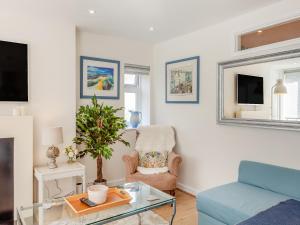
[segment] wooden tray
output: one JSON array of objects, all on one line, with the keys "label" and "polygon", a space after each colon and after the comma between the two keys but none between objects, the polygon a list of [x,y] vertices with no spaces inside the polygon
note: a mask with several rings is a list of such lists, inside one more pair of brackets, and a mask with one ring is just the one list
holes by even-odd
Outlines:
[{"label": "wooden tray", "polygon": [[107,200],[105,203],[98,205],[94,207],[90,207],[86,205],[80,201],[80,198],[85,197],[87,198],[87,193],[80,194],[67,197],[65,199],[66,202],[70,207],[76,214],[81,215],[97,212],[106,209],[122,205],[128,204],[131,200],[132,199],[130,195],[125,191],[117,188],[109,188],[107,196]]}]

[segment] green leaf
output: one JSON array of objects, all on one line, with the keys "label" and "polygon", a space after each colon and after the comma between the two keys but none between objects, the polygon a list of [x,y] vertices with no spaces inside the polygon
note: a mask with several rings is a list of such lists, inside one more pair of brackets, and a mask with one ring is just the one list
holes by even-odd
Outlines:
[{"label": "green leaf", "polygon": [[72,140],[76,144],[82,144],[86,147],[84,150],[79,152],[78,157],[82,158],[89,154],[92,158],[96,158],[100,156],[106,159],[110,159],[112,156],[113,150],[110,146],[116,142],[120,142],[129,147],[129,143],[123,139],[123,131],[126,127],[126,122],[123,117],[117,116],[117,113],[123,109],[122,107],[118,108],[98,103],[96,96],[94,95],[91,100],[92,104],[90,105],[80,106],[76,114],[76,137]]}]

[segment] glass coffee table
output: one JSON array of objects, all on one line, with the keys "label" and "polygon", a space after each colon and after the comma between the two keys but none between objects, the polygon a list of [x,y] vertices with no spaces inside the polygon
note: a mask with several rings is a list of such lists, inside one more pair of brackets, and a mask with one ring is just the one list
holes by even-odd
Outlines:
[{"label": "glass coffee table", "polygon": [[[87,225],[94,224],[101,225],[116,221],[136,215],[137,220],[137,224],[142,225],[143,223],[143,217],[141,213],[160,207],[164,205],[169,205],[173,207],[172,214],[169,221],[166,223],[172,225],[176,212],[176,198],[141,182],[135,182],[133,183],[127,183],[119,185],[116,187],[126,190],[131,195],[132,199],[130,203],[125,205],[115,207],[108,209],[102,210],[98,212],[80,216],[74,213],[70,207],[65,203],[63,198],[49,201],[42,203],[37,203],[28,207],[21,207],[17,209],[18,221],[18,225]],[[155,201],[153,199],[155,195]],[[150,202],[150,196],[152,199]]]}]

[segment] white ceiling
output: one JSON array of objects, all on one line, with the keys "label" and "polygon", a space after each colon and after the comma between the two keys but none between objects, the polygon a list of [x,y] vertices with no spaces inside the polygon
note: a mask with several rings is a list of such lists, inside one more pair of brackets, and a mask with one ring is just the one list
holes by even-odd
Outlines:
[{"label": "white ceiling", "polygon": [[[38,13],[64,16],[71,20],[82,30],[96,32],[102,34],[122,36],[150,42],[157,42],[165,40],[194,31],[201,28],[245,13],[280,1],[278,0],[21,0],[6,0],[6,6],[18,8],[24,10],[29,10]],[[87,12],[91,9],[97,11],[93,16]],[[151,33],[149,29],[152,25],[155,30]]]}]

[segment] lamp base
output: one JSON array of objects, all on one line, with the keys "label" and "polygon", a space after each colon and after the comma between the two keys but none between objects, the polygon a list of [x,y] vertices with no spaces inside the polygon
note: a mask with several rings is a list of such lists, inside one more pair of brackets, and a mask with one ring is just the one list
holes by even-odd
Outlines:
[{"label": "lamp base", "polygon": [[47,151],[47,156],[49,159],[48,163],[47,164],[49,169],[53,169],[58,167],[56,163],[56,157],[60,156],[59,155],[59,151],[58,147],[57,147],[53,145],[49,147]]},{"label": "lamp base", "polygon": [[54,169],[58,167],[56,163],[56,159],[54,158],[50,158],[47,164],[49,169]]}]

